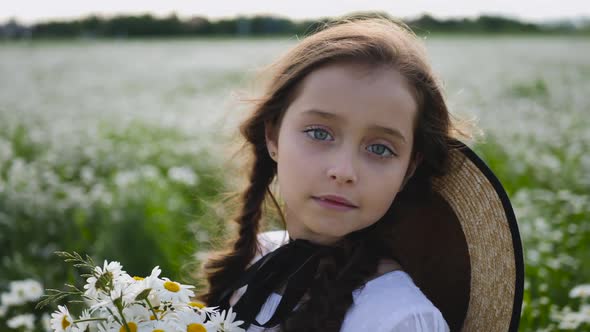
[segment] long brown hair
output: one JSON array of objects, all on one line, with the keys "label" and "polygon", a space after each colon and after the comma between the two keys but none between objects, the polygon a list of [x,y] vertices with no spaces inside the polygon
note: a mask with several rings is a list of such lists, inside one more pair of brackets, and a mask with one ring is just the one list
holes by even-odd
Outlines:
[{"label": "long brown hair", "polygon": [[425,49],[419,39],[404,25],[385,18],[354,18],[331,23],[320,31],[305,38],[272,66],[273,74],[264,93],[256,103],[252,115],[241,124],[240,132],[245,140],[245,147],[251,155],[252,163],[249,169],[249,182],[239,198],[239,211],[233,220],[237,225],[237,234],[224,251],[220,251],[206,262],[203,271],[208,282],[208,288],[197,297],[210,306],[220,295],[246,268],[253,259],[258,249],[257,235],[260,229],[264,203],[269,200],[275,205],[281,215],[279,206],[269,187],[276,175],[277,165],[269,155],[265,139],[265,129],[268,125],[278,129],[284,114],[294,97],[294,93],[304,77],[321,66],[340,61],[352,61],[376,67],[388,66],[400,72],[408,82],[418,106],[412,158],[419,152],[423,159],[412,177],[384,216],[372,226],[350,234],[335,245],[342,249],[324,261],[309,291],[309,298],[281,326],[283,331],[339,331],[346,312],[353,300],[352,291],[361,286],[376,273],[380,258],[394,258],[390,233],[397,214],[403,209],[418,205],[430,190],[432,177],[443,175],[447,169],[447,159],[454,138],[463,132],[451,119],[440,86],[427,60]]}]

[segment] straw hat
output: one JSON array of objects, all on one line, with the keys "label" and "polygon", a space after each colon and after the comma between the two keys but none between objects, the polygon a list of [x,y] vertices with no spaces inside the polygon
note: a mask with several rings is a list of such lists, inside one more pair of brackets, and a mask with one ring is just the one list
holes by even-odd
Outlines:
[{"label": "straw hat", "polygon": [[451,171],[446,176],[434,180],[433,185],[436,195],[430,203],[431,207],[408,212],[395,226],[396,255],[404,269],[444,316],[452,331],[518,331],[523,296],[524,268],[522,249],[517,223],[509,199],[500,182],[482,160],[468,147],[458,141],[460,148],[451,152]]}]

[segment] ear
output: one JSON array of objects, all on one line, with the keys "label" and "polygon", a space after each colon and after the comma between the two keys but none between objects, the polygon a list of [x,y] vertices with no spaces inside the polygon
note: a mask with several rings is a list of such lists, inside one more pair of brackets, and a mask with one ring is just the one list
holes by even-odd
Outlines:
[{"label": "ear", "polygon": [[268,152],[270,156],[275,162],[277,161],[278,153],[278,137],[275,126],[274,126],[269,122],[265,122],[265,139]]},{"label": "ear", "polygon": [[417,152],[415,156],[410,162],[400,189],[400,191],[402,191],[406,184],[413,175],[415,171],[419,165],[422,161],[423,157],[421,153]]}]

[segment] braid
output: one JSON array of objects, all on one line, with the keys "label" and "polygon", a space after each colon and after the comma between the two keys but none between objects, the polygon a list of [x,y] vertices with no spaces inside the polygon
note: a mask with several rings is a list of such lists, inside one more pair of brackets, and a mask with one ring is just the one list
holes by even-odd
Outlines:
[{"label": "braid", "polygon": [[233,242],[231,250],[216,252],[216,256],[208,260],[204,267],[204,271],[210,288],[198,298],[208,305],[214,305],[221,294],[235,278],[243,272],[250,261],[254,258],[257,248],[257,237],[262,211],[262,207],[269,185],[274,177],[275,172],[274,165],[267,154],[253,146],[255,159],[249,177],[250,184],[240,197],[242,203],[240,214],[232,220],[238,224],[238,237]]},{"label": "braid", "polygon": [[241,214],[236,220],[239,226],[239,236],[234,245],[234,251],[238,252],[241,248],[245,250],[246,257],[244,257],[242,269],[254,258],[256,252],[257,236],[259,229],[259,221],[262,215],[262,206],[269,186],[274,176],[274,170],[268,166],[273,164],[269,163],[267,154],[263,153],[257,156],[250,174],[250,186],[243,194],[242,199],[244,203]]}]

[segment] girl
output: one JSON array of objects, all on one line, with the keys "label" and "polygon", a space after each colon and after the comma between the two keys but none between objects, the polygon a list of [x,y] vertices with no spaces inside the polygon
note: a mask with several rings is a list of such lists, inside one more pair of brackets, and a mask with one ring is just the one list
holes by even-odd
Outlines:
[{"label": "girl", "polygon": [[[462,132],[451,120],[439,85],[427,61],[422,43],[404,26],[386,19],[364,18],[336,23],[304,39],[274,65],[275,72],[266,91],[250,117],[240,127],[253,160],[248,186],[241,196],[241,209],[235,220],[239,230],[228,251],[221,253],[207,262],[204,270],[210,287],[198,297],[209,306],[233,307],[248,331],[447,331],[449,327],[440,312],[413,282],[393,254],[392,226],[405,209],[417,206],[431,192],[431,178],[446,174],[448,156],[455,138]],[[264,201],[271,199],[281,216],[286,231],[259,233]],[[269,186],[277,180],[282,205],[278,203]]]}]

